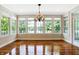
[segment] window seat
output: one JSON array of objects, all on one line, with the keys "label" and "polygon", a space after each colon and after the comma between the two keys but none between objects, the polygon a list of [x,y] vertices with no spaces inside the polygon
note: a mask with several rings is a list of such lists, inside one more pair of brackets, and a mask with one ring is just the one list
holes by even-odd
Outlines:
[{"label": "window seat", "polygon": [[64,39],[63,34],[18,34],[18,36],[17,40],[63,40]]}]

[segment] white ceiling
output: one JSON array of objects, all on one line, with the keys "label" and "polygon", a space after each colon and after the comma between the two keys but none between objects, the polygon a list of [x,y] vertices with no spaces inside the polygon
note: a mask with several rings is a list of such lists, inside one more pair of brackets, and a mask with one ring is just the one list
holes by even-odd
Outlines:
[{"label": "white ceiling", "polygon": [[[41,7],[41,13],[43,13],[45,15],[62,15],[68,12],[77,6],[79,5],[75,4],[42,4]],[[17,15],[36,15],[37,12],[38,14],[38,5],[36,4],[3,4],[2,6],[6,8],[10,11],[16,14]]]}]

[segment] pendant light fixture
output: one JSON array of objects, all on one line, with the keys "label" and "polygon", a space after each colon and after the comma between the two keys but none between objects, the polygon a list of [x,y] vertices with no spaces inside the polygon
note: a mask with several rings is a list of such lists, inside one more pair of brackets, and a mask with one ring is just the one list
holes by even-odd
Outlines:
[{"label": "pendant light fixture", "polygon": [[44,16],[40,11],[41,4],[38,4],[38,9],[39,9],[38,13],[35,17],[35,20],[38,21],[43,21],[45,17]]}]

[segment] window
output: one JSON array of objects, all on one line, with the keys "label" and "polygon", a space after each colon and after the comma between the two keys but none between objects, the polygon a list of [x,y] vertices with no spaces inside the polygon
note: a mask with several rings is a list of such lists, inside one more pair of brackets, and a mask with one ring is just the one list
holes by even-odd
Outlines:
[{"label": "window", "polygon": [[28,18],[28,33],[34,33],[34,18]]},{"label": "window", "polygon": [[0,19],[0,36],[1,34],[1,17]]},{"label": "window", "polygon": [[7,17],[2,17],[1,22],[1,35],[5,35],[9,34],[9,18]]},{"label": "window", "polygon": [[64,17],[64,33],[67,33],[68,31],[68,17]]},{"label": "window", "polygon": [[43,33],[60,33],[61,31],[61,17],[56,17],[53,19],[50,17],[46,17],[44,21],[35,21],[33,17],[26,18],[28,19],[27,21],[25,17],[21,18],[23,17],[20,17],[18,23],[18,29],[19,31],[17,32],[25,34],[23,33],[34,33],[32,34],[37,33],[37,34],[40,33],[38,34]]},{"label": "window", "polygon": [[74,21],[74,30],[75,32],[74,31],[75,39],[75,40],[79,40],[79,16],[76,16],[75,20]]},{"label": "window", "polygon": [[14,19],[10,19],[10,29],[11,33],[10,31],[11,34],[16,34],[16,20]]},{"label": "window", "polygon": [[54,33],[58,33],[61,32],[61,18],[54,18],[54,24],[53,22],[54,26]]},{"label": "window", "polygon": [[43,33],[43,21],[36,21],[36,30],[37,28],[36,33]]},{"label": "window", "polygon": [[53,21],[52,23],[52,18],[45,18],[45,33],[52,33],[52,25]]},{"label": "window", "polygon": [[19,33],[22,33],[20,34],[25,33],[26,33],[26,27],[27,29],[26,20],[25,18],[19,18],[18,22],[19,20]]}]

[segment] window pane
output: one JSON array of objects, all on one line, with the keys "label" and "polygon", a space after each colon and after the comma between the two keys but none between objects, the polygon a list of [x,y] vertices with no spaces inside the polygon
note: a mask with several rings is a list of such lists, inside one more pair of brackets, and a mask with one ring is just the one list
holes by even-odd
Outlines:
[{"label": "window pane", "polygon": [[54,32],[57,33],[61,31],[61,18],[54,18]]},{"label": "window pane", "polygon": [[45,48],[45,55],[51,55],[51,46],[50,45],[46,45]]},{"label": "window pane", "polygon": [[52,18],[45,18],[45,33],[51,33],[52,31]]},{"label": "window pane", "polygon": [[76,16],[76,17],[74,21],[74,26],[75,24],[74,29],[75,33],[74,36],[75,34],[75,39],[78,40],[79,40],[79,16]]},{"label": "window pane", "polygon": [[26,33],[26,27],[27,29],[26,23],[26,19],[24,18],[19,18],[19,33]]},{"label": "window pane", "polygon": [[34,18],[29,18],[28,21],[28,33],[34,33]]},{"label": "window pane", "polygon": [[11,55],[16,55],[16,48],[13,48],[11,52]]},{"label": "window pane", "polygon": [[28,47],[28,55],[34,55],[34,46],[30,45]]},{"label": "window pane", "polygon": [[68,31],[68,17],[65,17],[64,20],[64,33],[67,33]]},{"label": "window pane", "polygon": [[4,35],[9,34],[9,18],[7,17],[2,17],[1,22],[1,35]]},{"label": "window pane", "polygon": [[0,19],[0,36],[1,34],[1,17]]},{"label": "window pane", "polygon": [[26,46],[25,45],[21,45],[20,48],[20,52],[19,50],[20,54],[21,55],[25,55],[26,53]]},{"label": "window pane", "polygon": [[53,50],[53,55],[60,55],[60,46],[54,45]]},{"label": "window pane", "polygon": [[37,21],[36,23],[37,29],[36,33],[43,33],[43,21]]},{"label": "window pane", "polygon": [[16,34],[16,20],[11,19],[10,22],[11,34]]},{"label": "window pane", "polygon": [[38,45],[36,46],[37,50],[37,55],[43,55],[43,46],[42,45]]}]

